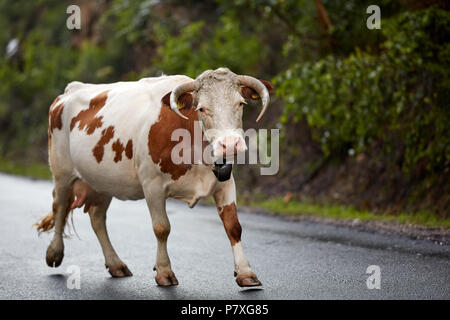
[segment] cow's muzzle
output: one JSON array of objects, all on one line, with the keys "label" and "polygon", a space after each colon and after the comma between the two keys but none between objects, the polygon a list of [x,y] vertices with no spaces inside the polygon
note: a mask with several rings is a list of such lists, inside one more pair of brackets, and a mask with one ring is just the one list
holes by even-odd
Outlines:
[{"label": "cow's muzzle", "polygon": [[212,170],[218,181],[223,182],[229,180],[231,176],[232,168],[232,164],[230,163],[226,163],[226,159],[225,158],[221,161],[222,163],[215,162],[213,167]]}]

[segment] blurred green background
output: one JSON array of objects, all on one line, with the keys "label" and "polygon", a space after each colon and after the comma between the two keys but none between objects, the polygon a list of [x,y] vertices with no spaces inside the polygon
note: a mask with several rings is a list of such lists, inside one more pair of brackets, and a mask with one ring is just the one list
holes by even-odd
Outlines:
[{"label": "blurred green background", "polygon": [[[296,0],[138,1],[124,0],[72,1],[50,0],[46,1],[2,0],[0,4],[0,118],[0,170],[46,178],[48,108],[55,97],[61,93],[68,82],[76,80],[97,83],[133,80],[162,74],[185,74],[194,78],[204,70],[225,66],[240,74],[247,74],[272,81],[277,89],[268,112],[259,125],[254,122],[259,106],[249,107],[244,115],[244,127],[281,128],[280,172],[275,176],[260,176],[258,167],[243,166],[235,169],[241,203],[261,206],[279,212],[324,213],[325,209],[344,208],[341,217],[362,217],[368,212],[373,217],[417,217],[423,225],[432,220],[447,221],[450,217],[450,96],[450,14],[448,1],[381,0],[377,1],[333,0]],[[81,30],[67,30],[67,6],[75,3],[81,7]],[[381,29],[368,30],[366,7],[376,3],[381,9]],[[13,47],[14,41],[18,41],[18,50],[6,50]]]}]

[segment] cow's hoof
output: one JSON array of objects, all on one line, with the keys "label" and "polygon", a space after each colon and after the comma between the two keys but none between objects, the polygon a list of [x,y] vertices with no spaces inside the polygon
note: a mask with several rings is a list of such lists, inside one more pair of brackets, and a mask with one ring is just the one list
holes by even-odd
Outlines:
[{"label": "cow's hoof", "polygon": [[64,252],[62,251],[56,251],[50,246],[49,246],[46,253],[46,262],[49,267],[55,267],[55,268],[61,265],[64,256]]},{"label": "cow's hoof", "polygon": [[258,279],[256,275],[252,272],[247,272],[249,273],[244,273],[237,275],[236,280],[237,284],[241,287],[249,287],[260,286],[262,285],[260,281]]},{"label": "cow's hoof", "polygon": [[172,271],[167,271],[169,272],[162,272],[157,274],[155,278],[156,282],[159,286],[169,286],[178,285],[178,281],[175,275]]},{"label": "cow's hoof", "polygon": [[124,263],[122,263],[115,266],[105,266],[109,269],[108,270],[112,277],[116,278],[132,276],[133,275],[132,273]]}]

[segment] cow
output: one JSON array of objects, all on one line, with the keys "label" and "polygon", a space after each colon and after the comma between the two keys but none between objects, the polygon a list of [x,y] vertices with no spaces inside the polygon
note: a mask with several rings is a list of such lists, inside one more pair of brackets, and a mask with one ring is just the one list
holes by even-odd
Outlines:
[{"label": "cow", "polygon": [[[237,216],[235,183],[225,157],[247,150],[242,127],[243,109],[249,99],[262,100],[262,109],[256,121],[262,117],[269,104],[269,94],[274,90],[270,82],[243,75],[238,75],[225,68],[205,71],[195,79],[182,75],[152,77],[134,81],[105,84],[91,84],[72,81],[50,106],[48,136],[49,163],[54,182],[52,212],[37,223],[38,232],[54,230],[54,234],[46,253],[46,261],[49,267],[59,267],[64,257],[63,233],[68,215],[73,209],[84,207],[84,211],[89,213],[91,224],[101,246],[105,260],[105,265],[112,277],[124,277],[133,275],[126,264],[120,259],[110,242],[105,223],[107,210],[113,197],[122,200],[132,200],[145,199],[151,215],[153,229],[157,240],[156,263],[154,267],[156,284],[160,286],[179,285],[172,269],[167,249],[170,226],[165,207],[166,199],[172,198],[187,202],[191,208],[202,198],[213,195],[217,209],[232,247],[234,259],[234,274],[237,284],[242,287],[260,286],[261,282],[250,267],[241,243],[241,226]],[[205,136],[201,149],[209,145],[212,150],[210,162],[202,159],[199,163],[174,163],[170,152],[178,142],[171,138],[174,130],[182,128],[192,133],[198,128]],[[223,159],[219,165],[217,159]]]}]

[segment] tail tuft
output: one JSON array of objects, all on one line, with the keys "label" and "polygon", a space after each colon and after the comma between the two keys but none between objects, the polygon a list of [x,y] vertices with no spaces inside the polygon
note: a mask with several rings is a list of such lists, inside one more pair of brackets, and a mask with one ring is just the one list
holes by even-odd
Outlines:
[{"label": "tail tuft", "polygon": [[50,230],[54,227],[54,217],[53,212],[45,216],[37,223],[35,225],[39,234],[43,232],[46,232]]},{"label": "tail tuft", "polygon": [[[36,228],[39,234],[49,231],[54,228],[55,225],[54,216],[56,210],[56,206],[54,202],[52,208],[52,212],[45,216],[41,218],[41,220],[35,224],[34,225]],[[71,205],[74,201],[75,200],[75,196],[72,190],[69,198],[67,206],[67,210],[64,225],[66,225],[69,214],[71,214],[72,220],[72,225],[74,229],[76,235],[76,231],[73,225],[73,210],[71,209]],[[69,227],[69,234],[70,232],[70,225]]]}]

